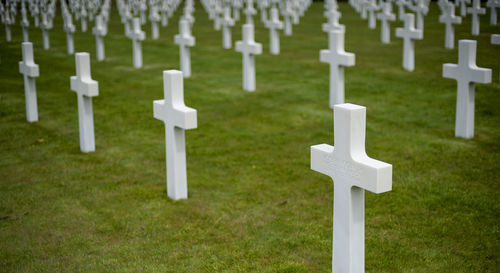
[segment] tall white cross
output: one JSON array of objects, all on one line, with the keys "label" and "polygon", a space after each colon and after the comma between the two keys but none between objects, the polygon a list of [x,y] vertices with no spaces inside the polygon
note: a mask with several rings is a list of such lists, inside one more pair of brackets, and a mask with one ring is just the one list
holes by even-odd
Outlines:
[{"label": "tall white cross", "polygon": [[291,36],[292,34],[292,23],[291,19],[294,14],[295,13],[290,4],[290,1],[286,0],[284,5],[285,5],[284,9],[282,9],[282,13],[284,20],[284,34],[287,36]]},{"label": "tall white cross", "polygon": [[133,18],[133,29],[128,35],[131,40],[132,38],[133,44],[133,64],[135,68],[141,68],[142,66],[142,48],[141,43],[145,38],[145,34],[141,29],[141,23],[139,18]]},{"label": "tall white cross", "polygon": [[371,29],[375,29],[376,27],[376,19],[375,12],[380,9],[379,8],[375,0],[367,0],[366,7],[368,12],[369,18],[369,28]]},{"label": "tall white cross", "polygon": [[350,104],[339,104],[334,107],[334,146],[323,144],[311,146],[311,169],[331,177],[334,183],[333,242],[332,269],[336,273],[364,273],[365,254],[364,239],[364,189],[377,194],[392,190],[392,165],[368,157],[365,150],[366,107]]},{"label": "tall white cross", "polygon": [[183,87],[183,77],[181,71],[173,70],[168,71],[163,71],[164,85],[164,100],[156,100],[153,102],[154,114],[154,118],[163,121],[165,125],[166,149],[166,160],[167,190],[168,196],[174,200],[183,199],[187,198],[186,152],[185,149],[185,130],[197,128],[197,110],[185,106],[184,102]]},{"label": "tall white cross", "polygon": [[329,106],[333,109],[334,105],[344,103],[345,92],[344,89],[344,66],[354,66],[355,62],[355,55],[352,53],[348,53],[344,51],[344,40],[345,30],[335,30],[330,32],[329,33],[329,50],[320,50],[320,62],[329,63],[330,65],[330,91]]},{"label": "tall white cross", "polygon": [[428,12],[429,11],[426,0],[417,0],[417,2],[413,9],[416,13],[416,24],[417,24],[416,28],[423,31],[424,29],[424,14],[425,16]]},{"label": "tall white cross", "polygon": [[236,51],[242,53],[243,57],[243,89],[247,91],[255,91],[256,82],[255,77],[255,62],[254,55],[258,55],[262,53],[262,44],[254,42],[254,26],[251,24],[244,24],[242,27],[243,41],[236,41]]},{"label": "tall white cross", "polygon": [[190,49],[188,48],[195,45],[195,38],[191,34],[190,26],[188,21],[182,18],[179,23],[179,34],[174,36],[174,42],[179,45],[180,53],[180,67],[183,74],[184,78],[190,78],[191,74]]},{"label": "tall white cross", "polygon": [[398,18],[400,21],[404,21],[405,16],[406,12],[405,13],[405,8],[407,4],[407,1],[405,0],[395,0],[395,3],[398,7]]},{"label": "tall white cross", "polygon": [[382,43],[390,43],[390,21],[395,21],[396,17],[392,12],[392,4],[389,2],[385,2],[383,3],[382,4],[382,12],[378,14],[377,13],[377,18],[382,21],[381,22],[381,39]]},{"label": "tall white cross", "polygon": [[[493,34],[491,37],[491,44],[500,45],[500,34]],[[500,75],[499,77],[499,83],[500,81]]]},{"label": "tall white cross", "polygon": [[404,46],[403,51],[403,68],[409,71],[413,71],[415,66],[414,47],[414,40],[419,40],[423,39],[423,34],[422,30],[415,29],[414,24],[414,14],[406,14],[404,22],[404,28],[396,28],[396,37],[402,38]]},{"label": "tall white cross", "polygon": [[472,7],[467,8],[468,13],[472,15],[472,35],[479,35],[480,31],[480,24],[479,15],[485,14],[486,13],[486,9],[485,8],[481,8],[481,0],[473,0],[472,5]]},{"label": "tall white cross", "polygon": [[154,5],[150,7],[150,13],[149,18],[151,22],[152,39],[156,41],[159,37],[159,24],[161,20],[161,18],[157,6]]},{"label": "tall white cross", "polygon": [[270,19],[266,21],[265,25],[268,29],[269,27],[270,35],[270,53],[276,55],[280,54],[280,43],[279,30],[284,28],[283,27],[283,23],[279,19],[278,9],[277,8],[273,6],[270,10]]},{"label": "tall white cross", "polygon": [[51,29],[51,25],[47,17],[47,13],[46,12],[42,12],[42,20],[41,25],[43,42],[43,48],[46,50],[50,49],[49,30]]},{"label": "tall white cross", "polygon": [[38,65],[34,63],[33,52],[33,46],[31,42],[22,42],[22,51],[23,61],[19,62],[19,71],[24,77],[25,100],[26,108],[26,116],[28,122],[34,122],[38,121],[37,99],[36,92],[36,85],[35,78],[39,76],[39,69]]},{"label": "tall white cross", "polygon": [[477,67],[476,62],[476,46],[477,42],[473,40],[459,40],[459,55],[458,64],[443,64],[443,77],[457,80],[457,96],[456,113],[455,136],[465,138],[472,138],[474,135],[474,109],[475,83],[491,83],[491,69]]},{"label": "tall white cross", "polygon": [[253,5],[253,0],[247,0],[246,3],[247,3],[246,7],[243,12],[246,16],[246,24],[252,24],[253,26],[253,16],[257,13]]},{"label": "tall white cross", "polygon": [[490,24],[492,25],[496,25],[497,23],[497,8],[500,8],[500,0],[488,0],[486,6],[490,8],[491,12],[490,13]]},{"label": "tall white cross", "polygon": [[466,16],[467,12],[467,4],[470,4],[471,2],[471,0],[455,0],[455,5],[461,7],[461,16],[464,17]]},{"label": "tall white cross", "polygon": [[105,52],[104,43],[103,37],[107,34],[107,29],[104,25],[103,19],[101,15],[97,15],[95,19],[95,26],[92,31],[96,39],[96,52],[97,60],[100,61],[104,60],[105,56]]},{"label": "tall white cross", "polygon": [[333,9],[331,9],[324,12],[324,16],[328,19],[328,23],[324,23],[322,26],[323,31],[328,33],[333,30],[345,30],[345,26],[340,24],[339,25],[339,20],[341,17],[341,12],[338,12],[340,11]]},{"label": "tall white cross", "polygon": [[64,32],[66,32],[67,52],[70,55],[74,53],[74,45],[73,34],[75,31],[75,26],[73,25],[72,18],[71,14],[69,12],[65,12],[63,18],[64,16]]},{"label": "tall white cross", "polygon": [[455,16],[455,7],[452,3],[448,3],[443,10],[443,14],[439,17],[439,22],[444,23],[445,25],[445,48],[452,49],[454,48],[454,24],[461,24],[462,20],[462,18],[458,16]]},{"label": "tall white cross", "polygon": [[88,53],[75,53],[76,67],[76,76],[70,77],[71,90],[77,92],[78,104],[79,130],[80,138],[80,147],[81,151],[86,153],[95,151],[94,123],[93,116],[92,97],[98,96],[98,82],[91,79],[90,68],[90,58]]},{"label": "tall white cross", "polygon": [[234,26],[235,22],[234,21],[231,17],[231,10],[230,6],[226,6],[225,8],[224,6],[224,13],[221,22],[222,26],[223,44],[223,48],[228,49],[230,49],[232,46],[231,27]]},{"label": "tall white cross", "polygon": [[21,4],[21,16],[22,14],[21,24],[23,32],[23,41],[25,42],[29,42],[29,31],[28,33],[29,25],[30,25],[29,22],[26,8],[25,3],[25,1],[22,1]]}]

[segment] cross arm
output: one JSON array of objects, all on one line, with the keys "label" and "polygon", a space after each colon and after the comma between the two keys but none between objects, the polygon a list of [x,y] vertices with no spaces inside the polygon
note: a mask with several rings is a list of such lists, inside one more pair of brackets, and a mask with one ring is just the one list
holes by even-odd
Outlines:
[{"label": "cross arm", "polygon": [[197,110],[183,105],[175,105],[174,108],[175,113],[167,117],[168,113],[167,112],[167,107],[165,104],[165,100],[153,100],[154,119],[155,118],[162,121],[167,122],[167,118],[172,121],[175,126],[185,129],[193,129],[197,128]]},{"label": "cross arm", "polygon": [[471,72],[471,81],[478,83],[484,83],[482,84],[491,83],[492,79],[492,70],[488,68],[482,68],[475,66]]},{"label": "cross arm", "polygon": [[39,66],[36,64],[28,64],[30,63],[25,64],[23,61],[19,62],[19,69],[20,73],[26,75],[24,76],[33,77],[38,77],[39,75]]},{"label": "cross arm", "polygon": [[70,79],[70,89],[85,96],[90,97],[98,96],[98,82],[91,79],[81,79],[80,77],[76,76],[71,76]]},{"label": "cross arm", "polygon": [[443,77],[446,78],[453,79],[457,80],[458,69],[458,65],[456,64],[443,64]]}]

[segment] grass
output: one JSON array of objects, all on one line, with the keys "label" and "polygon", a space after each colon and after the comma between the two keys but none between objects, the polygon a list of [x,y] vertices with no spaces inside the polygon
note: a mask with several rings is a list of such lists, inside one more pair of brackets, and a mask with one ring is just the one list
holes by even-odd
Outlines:
[{"label": "grass", "polygon": [[[80,153],[76,94],[70,91],[69,77],[75,74],[74,57],[66,55],[65,40],[59,12],[51,32],[51,50],[42,50],[41,30],[31,28],[30,38],[34,43],[35,61],[40,67],[40,76],[37,80],[39,122],[29,124],[25,119],[23,81],[16,66],[21,57],[21,29],[13,26],[13,42],[5,43],[3,27],[0,31],[0,225],[0,272],[331,272],[333,182],[329,178],[310,170],[309,146],[322,143],[333,144],[332,112],[328,107],[328,65],[319,62],[319,50],[327,47],[327,35],[321,31],[323,3],[313,3],[290,38],[281,35],[281,55],[270,56],[268,32],[259,21],[256,26],[256,40],[263,44],[264,54],[256,57],[257,91],[252,93],[241,90],[241,55],[233,50],[222,49],[220,32],[216,32],[202,7],[197,2],[193,32],[197,44],[191,51],[193,77],[184,81],[186,105],[198,109],[198,129],[186,131],[189,200],[173,202],[166,195],[164,124],[153,118],[152,101],[163,97],[162,70],[178,69],[178,47],[173,44],[173,35],[177,33],[178,10],[157,41],[147,40],[143,43],[144,69],[133,69],[131,43],[125,36],[117,14],[114,9],[105,41],[107,60],[96,62],[94,39],[90,32],[75,34],[76,51],[91,52],[91,76],[99,82],[99,96],[94,99],[96,153]],[[439,8],[433,2],[425,23],[425,40],[416,42],[416,70],[408,73],[401,68],[402,42],[394,37],[389,45],[380,44],[379,30],[370,30],[348,4],[341,3],[342,21],[347,27],[345,51],[356,53],[356,66],[346,69],[346,101],[367,106],[366,152],[374,158],[393,164],[393,191],[379,195],[366,193],[366,272],[498,272],[500,256],[499,154],[500,146],[499,48],[489,43],[490,34],[498,31],[498,26],[489,26],[488,16],[481,16],[481,36],[470,36],[470,16],[456,30],[456,39],[473,39],[478,41],[477,65],[493,69],[493,84],[476,85],[476,126],[474,139],[466,140],[453,137],[457,82],[442,78],[442,63],[457,63],[458,51],[444,49],[444,25],[438,23]],[[242,29],[239,25],[233,29],[233,40],[240,40]]]}]

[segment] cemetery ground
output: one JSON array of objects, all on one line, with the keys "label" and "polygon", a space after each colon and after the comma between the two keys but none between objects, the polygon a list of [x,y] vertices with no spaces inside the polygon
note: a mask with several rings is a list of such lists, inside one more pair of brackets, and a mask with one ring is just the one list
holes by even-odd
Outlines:
[{"label": "cemetery ground", "polygon": [[[153,118],[153,99],[163,99],[163,70],[179,69],[178,47],[172,41],[177,32],[179,9],[156,41],[150,40],[150,24],[144,26],[148,38],[143,44],[144,68],[135,70],[132,65],[132,42],[125,37],[116,9],[112,11],[108,34],[105,38],[106,58],[102,63],[95,60],[95,40],[90,31],[75,33],[75,52],[90,52],[92,78],[99,82],[99,96],[94,98],[96,153],[80,153],[76,94],[70,91],[69,77],[75,75],[74,55],[68,57],[59,9],[50,36],[51,50],[42,50],[41,30],[30,27],[30,38],[34,45],[34,58],[40,69],[37,87],[39,122],[27,123],[25,116],[23,79],[18,70],[21,53],[22,32],[19,26],[13,27],[13,42],[5,43],[3,27],[0,34],[0,272],[329,272],[331,268],[333,183],[328,177],[310,170],[310,146],[322,143],[333,144],[333,115],[328,106],[329,66],[319,62],[319,50],[328,48],[328,37],[321,30],[323,3],[314,3],[288,38],[281,33],[281,55],[269,55],[269,32],[255,15],[255,40],[263,44],[263,55],[256,56],[257,90],[252,93],[241,89],[241,54],[234,51],[234,41],[241,40],[241,21],[233,29],[233,50],[222,49],[222,33],[214,31],[208,15],[197,1],[193,31],[197,45],[191,49],[192,77],[184,81],[185,103],[198,110],[198,129],[186,131],[188,189],[189,199],[174,202],[166,196],[164,124]],[[499,32],[498,26],[489,26],[488,16],[481,16],[481,35],[470,36],[470,16],[456,28],[456,39],[473,39],[478,41],[477,65],[493,69],[493,84],[476,85],[475,136],[469,140],[454,137],[456,81],[442,78],[442,63],[458,63],[457,42],[454,50],[444,49],[444,25],[438,23],[439,8],[433,2],[425,22],[424,41],[416,41],[416,68],[413,73],[402,70],[402,41],[394,36],[394,28],[402,22],[392,23],[391,44],[380,43],[380,22],[374,31],[346,3],[340,3],[341,23],[346,25],[345,51],[356,53],[356,65],[346,69],[346,101],[367,107],[366,149],[369,156],[393,164],[393,191],[378,195],[366,191],[366,272],[498,272],[500,265],[500,197],[499,178],[500,144],[499,47],[489,44],[490,34]]]}]

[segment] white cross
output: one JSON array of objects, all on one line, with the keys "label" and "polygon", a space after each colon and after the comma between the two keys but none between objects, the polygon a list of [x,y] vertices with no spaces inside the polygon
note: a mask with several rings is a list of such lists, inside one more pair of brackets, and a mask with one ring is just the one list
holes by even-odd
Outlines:
[{"label": "white cross", "polygon": [[142,66],[142,52],[141,41],[145,39],[145,34],[141,29],[141,23],[139,18],[133,18],[133,29],[128,35],[131,40],[132,38],[133,44],[133,64],[135,68],[141,68]]},{"label": "white cross", "polygon": [[150,9],[150,14],[149,18],[151,22],[152,39],[156,41],[159,37],[159,23],[161,20],[161,18],[157,6],[153,5]]},{"label": "white cross", "polygon": [[496,25],[497,23],[497,13],[496,9],[499,8],[500,8],[500,0],[488,0],[487,4],[485,5],[491,9],[490,16],[490,24],[492,25]]},{"label": "white cross", "polygon": [[190,49],[188,48],[195,45],[195,38],[191,34],[189,22],[185,19],[181,19],[179,23],[179,34],[174,36],[174,42],[179,45],[180,53],[180,67],[183,74],[184,78],[190,78],[191,74]]},{"label": "white cross", "polygon": [[376,19],[375,12],[380,9],[379,8],[377,5],[375,0],[367,0],[366,8],[368,12],[369,16],[369,28],[371,29],[375,29],[376,27]]},{"label": "white cross", "polygon": [[403,53],[403,68],[409,71],[413,71],[415,66],[414,53],[414,40],[419,40],[423,39],[423,34],[422,30],[415,29],[414,24],[414,14],[406,14],[404,22],[404,28],[396,28],[396,37],[402,38],[404,46]]},{"label": "white cross", "polygon": [[461,16],[464,17],[466,16],[467,12],[467,4],[470,4],[471,2],[471,0],[455,0],[455,5],[458,6],[460,5],[461,9]]},{"label": "white cross", "polygon": [[477,67],[476,62],[476,46],[477,42],[473,40],[459,40],[459,55],[458,64],[443,64],[443,77],[457,80],[457,96],[456,113],[455,136],[465,138],[472,138],[474,135],[474,104],[475,88],[474,83],[491,83],[491,69]]},{"label": "white cross", "polygon": [[36,85],[35,78],[39,76],[39,69],[38,65],[34,63],[33,52],[33,47],[32,43],[28,42],[22,42],[22,51],[23,61],[19,62],[19,69],[20,73],[24,75],[25,102],[26,106],[26,114],[28,122],[34,122],[38,121],[37,99],[36,92]]},{"label": "white cross", "polygon": [[390,21],[395,21],[396,17],[392,12],[392,4],[388,2],[382,4],[382,12],[378,14],[377,13],[377,18],[382,21],[381,22],[381,39],[382,43],[390,43]]},{"label": "white cross", "polygon": [[236,41],[236,52],[242,52],[243,58],[243,89],[249,91],[255,91],[255,64],[254,55],[258,55],[262,53],[262,44],[254,42],[254,26],[251,24],[246,24],[242,26],[243,41]]},{"label": "white cross", "polygon": [[439,17],[439,22],[444,23],[445,25],[445,48],[452,49],[454,48],[454,24],[461,24],[462,20],[462,18],[457,16],[455,16],[455,6],[451,3],[446,4],[446,5],[443,10],[443,14]]},{"label": "white cross", "polygon": [[398,18],[400,21],[404,21],[405,15],[405,7],[407,4],[406,0],[396,0],[395,4],[398,6]]},{"label": "white cross", "polygon": [[42,21],[41,25],[43,40],[43,48],[46,50],[50,49],[49,31],[51,28],[50,22],[49,21],[45,12],[42,12]]},{"label": "white cross", "polygon": [[341,17],[341,12],[338,11],[334,9],[331,9],[324,12],[324,16],[328,19],[328,23],[324,23],[322,26],[323,31],[328,33],[333,30],[345,30],[345,26],[340,24],[339,25],[339,20]]},{"label": "white cross", "polygon": [[332,266],[333,272],[356,273],[364,272],[365,255],[364,242],[364,189],[377,194],[392,190],[392,165],[366,156],[365,145],[366,107],[350,104],[339,104],[334,107],[334,146],[323,144],[311,146],[311,169],[331,177],[334,183],[333,244]]},{"label": "white cross", "polygon": [[82,4],[80,13],[81,25],[81,31],[83,32],[87,32],[87,22],[86,18],[88,17],[87,11],[84,4],[83,6]]},{"label": "white cross", "polygon": [[65,11],[63,16],[64,22],[64,31],[66,32],[67,52],[70,55],[74,53],[74,45],[73,34],[75,31],[75,27],[72,22],[72,17],[70,13]]},{"label": "white cross", "polygon": [[270,53],[276,55],[280,54],[280,43],[279,30],[284,28],[283,27],[283,23],[279,19],[278,9],[277,8],[273,6],[270,10],[270,18],[265,24],[268,29],[269,27],[270,35]]},{"label": "white cross", "polygon": [[230,49],[232,46],[231,27],[234,26],[235,22],[234,21],[231,17],[231,10],[230,6],[226,6],[224,9],[224,14],[222,20],[221,20],[223,36],[223,48],[228,49]]},{"label": "white cross", "polygon": [[94,125],[93,118],[92,97],[98,96],[98,82],[91,79],[90,70],[90,58],[88,53],[75,53],[76,67],[76,76],[70,77],[71,90],[77,92],[78,104],[79,127],[80,139],[80,147],[81,151],[86,153],[95,151]]},{"label": "white cross", "polygon": [[27,11],[25,5],[25,1],[22,1],[21,4],[21,16],[22,14],[21,24],[23,32],[23,41],[25,42],[29,42],[29,36],[28,29],[30,24],[27,16]]},{"label": "white cross", "polygon": [[295,13],[291,7],[289,1],[286,1],[285,3],[285,7],[282,11],[282,13],[284,20],[284,33],[287,37],[288,36],[292,35],[292,27],[291,18],[294,14]]},{"label": "white cross", "polygon": [[415,5],[412,9],[416,12],[416,24],[417,24],[416,28],[423,31],[424,29],[424,15],[426,15],[427,14],[429,9],[428,8],[426,1],[427,0],[417,0],[416,7]]},{"label": "white cross", "polygon": [[253,5],[253,0],[247,0],[247,3],[246,7],[243,12],[246,16],[246,24],[252,24],[253,26],[253,15],[255,15],[257,13]]},{"label": "white cross", "polygon": [[96,39],[96,52],[97,60],[100,61],[104,60],[105,56],[104,42],[103,38],[107,33],[107,29],[104,25],[102,16],[98,15],[95,19],[95,26],[92,31]]},{"label": "white cross", "polygon": [[[500,34],[494,34],[492,35],[491,36],[491,44],[500,45]],[[500,76],[499,78],[499,83],[500,81]]]},{"label": "white cross", "polygon": [[479,35],[480,31],[480,24],[479,15],[487,13],[485,8],[481,8],[481,0],[473,0],[472,7],[467,8],[468,13],[472,15],[472,35]]},{"label": "white cross", "polygon": [[197,128],[197,110],[185,106],[184,102],[183,87],[183,77],[181,71],[173,70],[168,71],[163,71],[164,87],[164,100],[156,100],[153,102],[154,114],[154,118],[163,121],[165,125],[166,149],[167,192],[169,197],[175,200],[187,198],[186,152],[185,149],[185,130]]},{"label": "white cross", "polygon": [[355,55],[352,53],[348,53],[344,51],[344,40],[345,30],[335,30],[330,32],[329,33],[329,50],[320,50],[320,62],[329,63],[330,65],[330,92],[329,106],[333,109],[334,105],[344,103],[344,66],[354,66],[355,62]]}]

